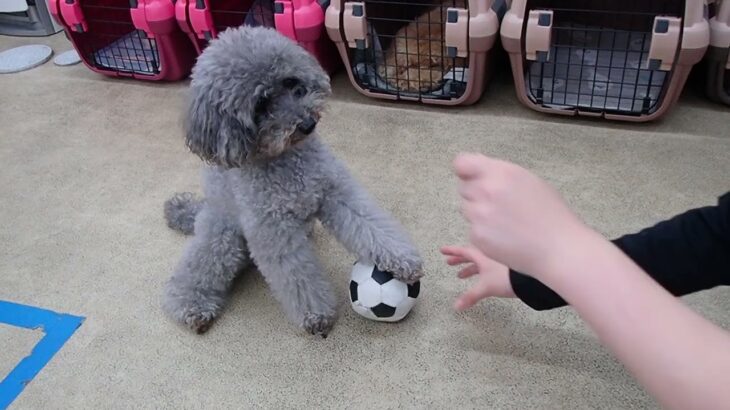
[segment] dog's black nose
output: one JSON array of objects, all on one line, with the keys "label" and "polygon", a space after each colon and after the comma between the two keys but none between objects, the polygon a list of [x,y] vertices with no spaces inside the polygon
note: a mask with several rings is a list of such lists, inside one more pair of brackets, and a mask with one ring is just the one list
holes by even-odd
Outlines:
[{"label": "dog's black nose", "polygon": [[297,128],[301,132],[306,135],[311,134],[314,130],[317,124],[317,122],[314,118],[308,117],[310,118],[307,118],[299,124]]}]

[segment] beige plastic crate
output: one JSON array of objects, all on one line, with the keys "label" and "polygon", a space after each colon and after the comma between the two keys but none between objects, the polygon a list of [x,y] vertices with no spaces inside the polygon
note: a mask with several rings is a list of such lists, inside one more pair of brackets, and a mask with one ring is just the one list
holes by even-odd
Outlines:
[{"label": "beige plastic crate", "polygon": [[728,105],[730,105],[730,0],[718,0],[711,3],[710,36],[710,45],[707,55],[707,94],[714,101]]},{"label": "beige plastic crate", "polygon": [[692,66],[701,60],[709,43],[709,25],[705,17],[706,5],[704,0],[604,0],[596,1],[574,0],[514,0],[504,18],[501,29],[502,44],[509,54],[518,98],[525,105],[538,111],[568,115],[586,115],[626,121],[649,121],[661,117],[676,103]]},{"label": "beige plastic crate", "polygon": [[453,105],[474,103],[482,96],[489,69],[489,56],[499,32],[499,19],[493,7],[493,0],[370,0],[358,1],[332,0],[326,12],[325,23],[329,37],[335,42],[354,87],[366,96],[392,100],[418,101],[427,104]]}]

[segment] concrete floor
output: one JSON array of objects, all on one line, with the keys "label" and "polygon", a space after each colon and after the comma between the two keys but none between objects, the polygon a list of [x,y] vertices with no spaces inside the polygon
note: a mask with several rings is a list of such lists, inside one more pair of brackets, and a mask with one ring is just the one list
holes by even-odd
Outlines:
[{"label": "concrete floor", "polygon": [[[546,116],[524,109],[515,99],[508,75],[499,74],[479,104],[468,108],[438,109],[373,101],[355,93],[342,73],[334,78],[335,97],[319,131],[376,197],[406,225],[426,258],[428,270],[420,302],[407,320],[394,326],[361,320],[347,305],[346,287],[352,259],[332,238],[318,231],[315,239],[326,269],[341,297],[341,317],[327,341],[305,335],[289,324],[255,271],[242,276],[228,309],[207,335],[197,337],[167,320],[159,308],[161,289],[181,251],[185,238],[167,229],[160,206],[174,191],[197,190],[200,161],[183,147],[180,123],[186,83],[152,84],[103,78],[80,66],[61,68],[49,63],[27,72],[0,77],[0,299],[87,317],[84,324],[11,406],[18,409],[195,408],[652,408],[656,406],[568,308],[537,314],[517,301],[491,300],[462,315],[449,308],[454,298],[465,286],[442,261],[437,251],[439,245],[464,242],[466,228],[459,215],[450,163],[458,151],[480,151],[519,162],[553,182],[588,223],[610,236],[638,229],[688,208],[713,203],[716,197],[730,188],[730,109],[710,104],[692,89],[663,122],[645,125]],[[694,309],[726,328],[730,328],[730,290],[718,289],[685,298]],[[0,341],[16,346],[0,350],[0,364],[18,359],[29,336],[0,327]],[[37,41],[52,45],[57,53],[69,47],[62,35],[39,40],[0,37],[0,50]]]}]

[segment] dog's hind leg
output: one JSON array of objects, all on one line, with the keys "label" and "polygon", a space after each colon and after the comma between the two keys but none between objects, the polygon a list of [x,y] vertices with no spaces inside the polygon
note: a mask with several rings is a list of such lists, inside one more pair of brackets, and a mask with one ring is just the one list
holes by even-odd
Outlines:
[{"label": "dog's hind leg", "polygon": [[163,303],[163,309],[176,320],[199,334],[207,331],[215,318],[219,315],[225,304],[231,286],[236,276],[250,261],[245,240],[239,227],[234,218],[227,217],[225,213],[206,204],[195,219],[195,235],[188,240],[183,255],[166,287]]}]

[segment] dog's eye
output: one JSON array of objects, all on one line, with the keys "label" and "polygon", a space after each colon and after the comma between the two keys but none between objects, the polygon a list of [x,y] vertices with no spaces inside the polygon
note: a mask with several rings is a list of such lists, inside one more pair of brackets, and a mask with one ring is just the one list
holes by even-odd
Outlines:
[{"label": "dog's eye", "polygon": [[298,78],[287,78],[283,80],[283,85],[286,89],[291,90],[295,98],[300,98],[307,94],[307,90]]},{"label": "dog's eye", "polygon": [[255,106],[254,110],[256,115],[260,115],[267,111],[269,100],[266,96],[262,96],[260,97],[259,97],[255,105]]},{"label": "dog's eye", "polygon": [[299,85],[300,85],[300,81],[298,78],[290,77],[292,78],[287,78],[283,80],[283,86],[288,89],[292,90]]},{"label": "dog's eye", "polygon": [[303,86],[298,86],[298,87],[294,89],[293,93],[296,98],[300,98],[306,95],[307,93],[307,91],[305,87]]}]

